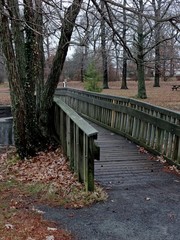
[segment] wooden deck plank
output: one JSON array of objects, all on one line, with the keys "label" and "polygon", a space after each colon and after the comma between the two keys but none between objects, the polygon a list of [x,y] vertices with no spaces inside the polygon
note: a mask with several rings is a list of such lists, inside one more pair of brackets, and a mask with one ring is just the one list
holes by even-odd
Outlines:
[{"label": "wooden deck plank", "polygon": [[98,131],[98,136],[97,143],[100,147],[100,161],[95,161],[95,180],[105,186],[119,186],[117,187],[131,186],[144,183],[145,184],[152,183],[158,181],[164,181],[164,178],[162,174],[162,169],[163,165],[157,161],[153,160],[151,155],[147,153],[140,153],[137,145],[131,142],[125,138],[121,136],[99,126],[93,123],[91,123]]}]

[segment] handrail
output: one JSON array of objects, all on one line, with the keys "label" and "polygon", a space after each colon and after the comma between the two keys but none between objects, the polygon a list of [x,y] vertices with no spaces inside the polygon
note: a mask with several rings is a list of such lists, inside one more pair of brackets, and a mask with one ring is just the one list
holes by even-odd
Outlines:
[{"label": "handrail", "polygon": [[57,89],[55,95],[59,97],[76,111],[91,120],[124,136],[142,146],[148,150],[156,154],[161,155],[172,164],[174,164],[180,167],[180,113],[146,103],[130,98],[106,95],[68,88],[64,88],[62,89]]},{"label": "handrail", "polygon": [[87,191],[94,191],[94,158],[99,159],[99,149],[96,145],[94,141],[97,137],[98,132],[86,121],[81,117],[71,108],[59,98],[54,97],[54,130],[57,138],[61,144],[65,153],[70,161],[70,166],[73,171],[77,174],[79,181],[84,183]]}]

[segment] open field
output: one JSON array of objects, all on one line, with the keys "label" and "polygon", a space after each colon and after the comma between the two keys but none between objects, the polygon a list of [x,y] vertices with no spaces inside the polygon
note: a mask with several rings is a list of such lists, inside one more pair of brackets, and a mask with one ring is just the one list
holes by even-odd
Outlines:
[{"label": "open field", "polygon": [[[142,101],[150,103],[154,105],[160,106],[171,109],[176,111],[180,111],[180,88],[176,91],[177,90],[172,91],[172,84],[176,84],[180,85],[180,81],[169,81],[165,82],[163,81],[159,84],[162,86],[155,88],[153,86],[153,82],[151,81],[146,81],[146,86],[147,94],[148,98],[144,100],[140,100]],[[129,89],[125,90],[120,89],[120,82],[110,82],[109,85],[109,89],[105,89],[101,92],[107,94],[135,98],[137,93],[137,82],[135,81],[128,81],[127,85]],[[10,104],[10,99],[8,90],[8,86],[5,84],[1,85],[0,86],[0,104]],[[70,81],[69,83],[68,81],[68,87],[78,88],[79,89],[83,89],[83,83],[79,82],[74,82]],[[62,82],[59,82],[59,87],[63,86]]]}]

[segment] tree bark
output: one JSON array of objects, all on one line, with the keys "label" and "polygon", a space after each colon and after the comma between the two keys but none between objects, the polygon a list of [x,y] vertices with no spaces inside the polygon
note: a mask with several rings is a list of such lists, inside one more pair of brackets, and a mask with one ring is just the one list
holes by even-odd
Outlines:
[{"label": "tree bark", "polygon": [[[24,0],[24,22],[20,20],[19,13],[19,4],[18,0],[8,0],[6,3],[2,0],[0,0],[0,35],[4,53],[7,62],[8,76],[11,95],[12,110],[14,123],[14,129],[15,145],[21,158],[26,158],[33,155],[38,151],[44,149],[49,143],[49,130],[48,132],[49,120],[48,115],[52,105],[54,92],[57,86],[59,79],[66,57],[69,44],[73,30],[76,18],[80,10],[82,0],[74,0],[73,2],[68,8],[65,14],[62,26],[58,49],[54,59],[53,65],[49,76],[45,86],[43,87],[43,66],[42,31],[42,23],[41,0],[31,1],[33,0]],[[37,91],[37,102],[35,95],[35,88]],[[38,88],[34,87],[38,84]]]},{"label": "tree bark", "polygon": [[[121,89],[128,89],[127,84],[127,54],[124,48],[123,49],[123,61],[122,76],[122,80]],[[123,23],[124,21],[123,28],[123,40],[126,45],[126,32],[127,24],[126,11],[124,7],[123,10]],[[126,0],[124,0],[123,6],[126,7]]]},{"label": "tree bark", "polygon": [[[138,18],[138,35],[137,48],[138,52],[137,57],[137,66],[138,84],[138,98],[144,99],[147,98],[146,91],[145,82],[144,65],[144,41],[143,28],[143,24],[142,15],[139,15]],[[140,9],[139,9],[142,14],[143,12],[143,0],[140,0],[139,3]]]},{"label": "tree bark", "polygon": [[160,80],[161,72],[160,67],[161,69],[160,58],[160,43],[159,45],[160,39],[160,23],[158,23],[158,19],[160,19],[160,14],[161,0],[158,0],[157,4],[157,8],[156,5],[155,0],[152,0],[152,4],[154,8],[155,16],[156,21],[155,22],[156,25],[155,30],[155,61],[155,65],[154,70],[155,68],[154,84],[153,87],[160,87]]},{"label": "tree bark", "polygon": [[[108,83],[108,60],[106,46],[106,30],[104,17],[102,15],[101,20],[101,45],[102,57],[103,79],[103,89],[107,89],[109,88]],[[105,13],[105,8],[104,3],[105,2],[101,1],[101,8],[104,15]]]},{"label": "tree bark", "polygon": [[35,49],[36,53],[35,58],[36,66],[34,70],[35,70],[35,83],[36,107],[36,111],[38,119],[39,119],[40,110],[41,106],[41,94],[43,90],[44,86],[44,70],[45,62],[43,42],[44,42],[43,33],[43,17],[42,4],[42,0],[36,0],[35,3],[35,15],[36,23],[34,27],[37,33],[35,36],[35,43],[36,41]]},{"label": "tree bark", "polygon": [[74,0],[70,7],[68,7],[67,11],[65,14],[63,22],[61,29],[61,35],[58,46],[49,75],[44,87],[44,90],[42,94],[41,110],[40,115],[40,124],[41,130],[44,136],[48,136],[49,134],[49,125],[51,121],[49,113],[52,106],[54,93],[59,81],[60,74],[61,74],[66,57],[70,41],[74,27],[76,18],[81,8],[82,0]]}]

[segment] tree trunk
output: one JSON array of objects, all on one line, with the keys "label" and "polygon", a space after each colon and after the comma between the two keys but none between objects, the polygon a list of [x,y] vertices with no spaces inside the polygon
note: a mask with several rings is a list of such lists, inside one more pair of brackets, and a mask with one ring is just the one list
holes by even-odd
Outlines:
[{"label": "tree trunk", "polygon": [[[108,83],[108,60],[106,46],[106,32],[105,21],[102,15],[101,20],[101,45],[102,57],[103,79],[103,89],[107,89],[109,88]],[[103,13],[105,14],[105,13],[104,9],[105,11],[104,3],[105,2],[101,1],[101,8]]]},{"label": "tree trunk", "polygon": [[85,55],[84,51],[84,47],[82,45],[81,57],[81,61],[80,72],[80,76],[81,82],[84,82],[84,59],[85,61],[84,55]]},{"label": "tree trunk", "polygon": [[[23,39],[20,27],[15,20],[10,22],[6,14],[0,15],[1,31],[3,50],[6,57],[6,63],[8,71],[8,77],[10,89],[11,96],[12,110],[14,125],[14,138],[16,147],[19,154],[21,158],[23,158],[33,154],[36,149],[31,147],[32,145],[37,146],[37,139],[35,136],[31,139],[32,134],[36,133],[36,129],[31,128],[30,129],[30,125],[34,125],[30,114],[28,114],[28,96],[26,95],[25,86],[30,87],[26,83],[26,76],[24,70],[26,66],[25,64],[24,51],[23,53],[24,48]],[[17,1],[8,1],[9,5],[11,8],[11,12],[15,17],[16,20],[18,16],[17,8],[18,9]],[[0,5],[0,9],[3,13],[5,9],[1,1]],[[16,36],[13,39],[12,36]],[[21,51],[19,50],[21,46]],[[32,129],[35,131],[33,133]],[[31,124],[27,123],[31,122]]]},{"label": "tree trunk", "polygon": [[170,60],[170,77],[173,77],[174,75],[174,63],[172,57]]},{"label": "tree trunk", "polygon": [[[22,21],[19,21],[19,4],[18,0],[8,0],[6,3],[2,0],[0,0],[0,35],[4,53],[7,61],[8,76],[11,95],[12,110],[14,123],[14,129],[15,145],[21,158],[25,158],[34,155],[36,152],[45,148],[49,142],[49,128],[49,112],[51,108],[53,100],[53,95],[58,83],[59,79],[67,53],[76,18],[80,10],[82,0],[74,0],[72,4],[68,8],[65,14],[63,24],[61,30],[61,35],[57,52],[55,56],[51,71],[45,86],[43,87],[43,65],[42,32],[42,23],[41,0],[34,1],[30,0],[24,0],[24,21],[26,22],[25,26]],[[37,91],[37,102],[35,95],[35,88]],[[34,87],[38,84],[38,88]],[[23,28],[25,32],[22,31]]]},{"label": "tree trunk", "polygon": [[160,67],[160,47],[158,44],[155,48],[155,70],[154,83],[153,87],[160,87],[160,78],[161,74]]},{"label": "tree trunk", "polygon": [[63,23],[61,29],[61,35],[58,46],[49,75],[44,87],[44,90],[42,94],[41,110],[40,117],[40,124],[41,130],[44,136],[48,136],[49,134],[49,127],[51,123],[50,115],[49,113],[51,109],[53,101],[53,96],[56,88],[59,82],[59,78],[62,71],[68,50],[69,45],[73,30],[75,23],[76,18],[81,8],[82,0],[74,0],[72,4],[67,10],[64,17]]},{"label": "tree trunk", "polygon": [[[128,89],[127,84],[127,62],[126,57],[127,56],[123,56],[123,65],[122,74],[122,78],[121,89]],[[124,54],[126,55],[126,53]]]},{"label": "tree trunk", "polygon": [[34,59],[36,64],[35,70],[35,86],[36,104],[36,110],[37,118],[39,119],[40,112],[41,106],[41,94],[44,88],[44,67],[45,63],[44,54],[44,50],[43,43],[44,45],[43,30],[43,17],[42,4],[42,0],[36,0],[35,3],[36,10],[35,15],[36,23],[34,27],[36,32],[39,33],[35,35],[36,46],[35,44],[34,48],[35,47],[36,54]]},{"label": "tree trunk", "polygon": [[[122,80],[121,89],[128,89],[127,84],[127,55],[125,50],[123,47],[123,61],[122,76]],[[123,10],[123,23],[124,21],[123,28],[123,40],[125,44],[126,42],[126,30],[127,26],[126,22],[127,24],[126,11],[124,7]],[[123,6],[126,7],[126,0],[124,0]]]},{"label": "tree trunk", "polygon": [[138,93],[137,97],[142,99],[146,99],[147,97],[146,92],[145,81],[144,70],[144,66],[143,59],[140,59],[140,55],[139,57],[138,63],[137,65],[138,81]]},{"label": "tree trunk", "polygon": [[155,70],[154,83],[153,87],[160,87],[160,80],[161,72],[160,67],[161,69],[160,58],[160,43],[159,45],[160,39],[160,23],[157,22],[158,19],[160,19],[160,14],[161,0],[158,0],[157,4],[157,8],[156,5],[155,0],[152,1],[152,2],[154,9],[156,21],[155,20],[156,25],[155,32],[155,45],[156,43],[155,50]]},{"label": "tree trunk", "polygon": [[[145,84],[144,64],[144,41],[143,28],[143,24],[142,15],[139,15],[138,18],[138,34],[137,51],[138,51],[137,58],[137,66],[138,84],[138,98],[144,99],[147,98]],[[140,7],[140,12],[143,13],[143,1],[141,0],[139,1]]]}]

